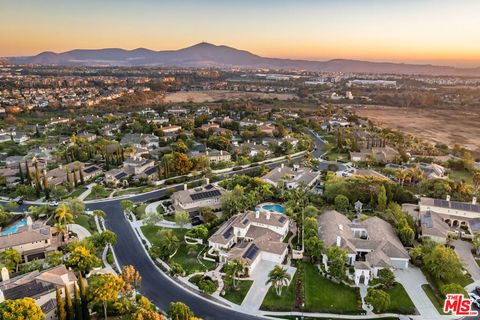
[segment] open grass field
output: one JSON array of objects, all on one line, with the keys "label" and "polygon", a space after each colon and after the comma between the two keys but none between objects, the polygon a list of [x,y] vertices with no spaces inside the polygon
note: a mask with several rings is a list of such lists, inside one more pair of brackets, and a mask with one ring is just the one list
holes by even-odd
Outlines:
[{"label": "open grass field", "polygon": [[240,92],[234,91],[214,90],[209,91],[184,91],[172,93],[167,93],[164,98],[164,102],[174,103],[193,102],[197,103],[208,102],[213,102],[223,100],[230,100],[253,99],[268,99],[289,100],[294,98],[297,96],[290,94],[284,94],[253,92]]},{"label": "open grass field", "polygon": [[391,107],[379,106],[368,106],[354,110],[357,115],[368,118],[380,126],[403,131],[436,143],[443,143],[452,146],[457,143],[473,151],[477,154],[480,153],[480,125],[480,110],[470,109],[456,109],[452,110],[444,109],[431,109]]}]

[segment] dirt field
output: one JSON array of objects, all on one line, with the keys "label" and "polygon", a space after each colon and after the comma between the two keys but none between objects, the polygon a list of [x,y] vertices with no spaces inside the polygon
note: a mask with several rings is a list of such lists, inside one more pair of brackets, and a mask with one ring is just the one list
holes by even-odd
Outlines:
[{"label": "dirt field", "polygon": [[204,102],[211,102],[225,99],[226,100],[253,99],[257,98],[266,99],[272,99],[276,98],[280,100],[287,100],[297,97],[292,94],[261,93],[251,92],[222,91],[221,91],[214,90],[210,91],[198,91],[167,93],[163,101],[172,103],[191,102],[201,103]]},{"label": "dirt field", "polygon": [[400,130],[434,142],[444,143],[451,146],[457,143],[473,151],[480,152],[480,110],[448,110],[440,109],[436,110],[428,109],[371,106],[360,109],[355,111],[359,116],[366,117],[381,126]]}]

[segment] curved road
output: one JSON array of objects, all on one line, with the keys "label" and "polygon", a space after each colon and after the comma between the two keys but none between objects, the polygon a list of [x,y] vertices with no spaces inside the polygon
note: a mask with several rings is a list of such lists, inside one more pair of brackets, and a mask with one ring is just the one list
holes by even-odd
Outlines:
[{"label": "curved road", "polygon": [[[220,305],[209,300],[201,297],[178,284],[167,275],[158,269],[147,254],[124,215],[120,205],[121,199],[116,198],[101,201],[91,202],[86,202],[86,206],[88,210],[94,210],[98,209],[106,212],[106,217],[105,221],[106,227],[117,235],[117,242],[114,249],[117,258],[121,266],[132,265],[138,270],[142,277],[141,293],[150,299],[156,305],[163,310],[168,310],[170,302],[179,301],[183,302],[189,305],[196,315],[206,320],[219,320],[230,319],[247,320],[260,319],[262,317],[241,313]],[[125,198],[135,202],[142,202],[165,196],[167,193],[166,189],[160,189],[148,193],[136,195]],[[324,143],[321,139],[311,132],[310,134],[315,140],[317,147],[313,154],[314,157],[321,157]],[[26,210],[30,204],[27,203],[20,206],[19,210]],[[226,174],[228,176],[241,172],[247,171],[252,168]],[[267,165],[273,167],[278,166],[281,162],[275,163]],[[184,188],[180,185],[173,188],[179,190]]]}]

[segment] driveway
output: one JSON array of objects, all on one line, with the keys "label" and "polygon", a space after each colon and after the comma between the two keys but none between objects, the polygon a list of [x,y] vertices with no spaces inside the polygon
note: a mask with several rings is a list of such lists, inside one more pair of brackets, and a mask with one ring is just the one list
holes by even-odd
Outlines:
[{"label": "driveway", "polygon": [[91,236],[91,233],[84,227],[78,224],[69,224],[68,227],[69,231],[71,231],[77,234],[79,240],[83,240],[85,238]]},{"label": "driveway", "polygon": [[475,281],[480,281],[480,269],[477,264],[471,252],[472,248],[472,244],[470,242],[459,240],[455,240],[451,243],[455,248],[455,252],[457,253],[464,264],[467,270]]},{"label": "driveway", "polygon": [[[254,312],[258,311],[271,285],[265,285],[268,280],[268,275],[271,270],[277,265],[277,263],[265,260],[261,260],[255,268],[250,276],[250,278],[254,281],[249,291],[243,301],[241,305],[242,309],[248,312]],[[289,266],[283,266],[281,267],[287,268],[287,272],[290,274],[291,278],[295,275],[296,268]]]},{"label": "driveway", "polygon": [[414,266],[410,266],[408,269],[402,270],[395,270],[395,275],[398,282],[402,284],[420,314],[422,320],[434,320],[440,318],[439,314],[424,291],[421,286],[424,284],[428,283],[425,277],[420,269]]}]

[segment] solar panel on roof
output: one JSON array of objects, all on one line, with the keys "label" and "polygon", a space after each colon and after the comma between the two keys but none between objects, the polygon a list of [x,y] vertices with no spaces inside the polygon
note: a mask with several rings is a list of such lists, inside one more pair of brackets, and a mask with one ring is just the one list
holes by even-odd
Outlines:
[{"label": "solar panel on roof", "polygon": [[286,219],[284,216],[282,216],[279,218],[279,222],[283,223]]},{"label": "solar panel on roof", "polygon": [[92,167],[89,167],[83,170],[85,173],[91,173],[97,170],[98,168],[94,166],[90,166]]},{"label": "solar panel on roof", "polygon": [[247,249],[248,250],[244,253],[243,258],[252,260],[254,258],[258,251],[258,247],[254,244],[253,244]]},{"label": "solar panel on roof", "polygon": [[117,180],[121,179],[127,176],[127,173],[123,172],[120,173],[115,176],[115,177]]},{"label": "solar panel on roof", "polygon": [[149,168],[143,172],[146,174],[149,175],[157,172],[158,171],[157,167],[151,167],[153,168]]},{"label": "solar panel on roof", "polygon": [[4,297],[9,300],[13,300],[28,297],[33,297],[44,292],[55,289],[52,284],[44,285],[42,283],[35,281],[26,283],[7,289],[3,291]]},{"label": "solar panel on roof", "polygon": [[242,224],[246,225],[249,221],[248,217],[247,219],[244,219],[242,223]]},{"label": "solar panel on roof", "polygon": [[231,237],[233,233],[233,227],[230,227],[223,235],[224,238],[227,239]]},{"label": "solar panel on roof", "polygon": [[200,200],[208,198],[217,197],[221,195],[220,191],[216,190],[211,190],[213,191],[206,191],[193,194],[191,194],[192,201],[193,200]]},{"label": "solar panel on roof", "polygon": [[210,184],[204,187],[206,188],[204,189],[209,190],[213,188],[214,187]]}]

